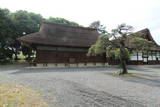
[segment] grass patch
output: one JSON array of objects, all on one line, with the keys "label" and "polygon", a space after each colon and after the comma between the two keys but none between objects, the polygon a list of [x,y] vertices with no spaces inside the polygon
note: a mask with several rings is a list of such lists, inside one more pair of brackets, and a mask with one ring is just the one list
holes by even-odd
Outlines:
[{"label": "grass patch", "polygon": [[125,74],[121,76],[128,77],[134,77],[142,75],[138,73],[127,73],[129,74]]},{"label": "grass patch", "polygon": [[119,75],[120,73],[120,71],[116,71],[118,72],[112,72],[113,77],[114,76],[117,76],[130,77],[143,76],[146,74],[138,73],[130,73]]},{"label": "grass patch", "polygon": [[7,65],[20,65],[27,64],[29,63],[25,60],[18,60],[16,61],[4,62],[1,63],[0,61],[0,65],[4,66]]},{"label": "grass patch", "polygon": [[[24,59],[27,58],[23,55],[18,55],[17,57],[20,59]],[[16,56],[13,56],[13,60],[15,57]]]},{"label": "grass patch", "polygon": [[119,75],[119,72],[112,72],[112,75],[117,76],[115,75]]},{"label": "grass patch", "polygon": [[46,103],[41,97],[41,95],[37,92],[29,88],[24,87],[20,85],[16,85],[10,84],[0,83],[0,107],[48,107]]},{"label": "grass patch", "polygon": [[23,55],[19,55],[18,58],[23,59],[27,58]]}]

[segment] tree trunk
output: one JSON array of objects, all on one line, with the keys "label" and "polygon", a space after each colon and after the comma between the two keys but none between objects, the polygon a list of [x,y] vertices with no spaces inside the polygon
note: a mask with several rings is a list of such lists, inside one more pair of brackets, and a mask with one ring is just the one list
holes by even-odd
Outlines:
[{"label": "tree trunk", "polygon": [[31,54],[29,52],[28,55],[27,60],[30,60],[31,58]]},{"label": "tree trunk", "polygon": [[14,60],[18,60],[18,58],[17,53],[14,54],[15,56]]},{"label": "tree trunk", "polygon": [[17,50],[16,48],[14,55],[15,55],[15,59],[13,59],[17,61],[18,60],[18,56],[17,52],[18,54]]},{"label": "tree trunk", "polygon": [[106,53],[103,54],[103,56],[106,64],[107,60]]},{"label": "tree trunk", "polygon": [[126,65],[126,61],[124,60],[122,60],[121,65],[123,70],[122,70],[121,74],[127,74],[128,73]]},{"label": "tree trunk", "polygon": [[14,47],[11,48],[13,53],[15,57],[14,56],[14,60],[18,60],[18,58],[17,51],[12,48]]},{"label": "tree trunk", "polygon": [[121,71],[120,75],[123,74],[127,74],[128,73],[126,65],[126,61],[125,57],[126,53],[124,44],[125,43],[121,42],[120,51],[120,60],[122,69],[122,73]]},{"label": "tree trunk", "polygon": [[137,65],[138,65],[139,59],[138,58],[139,58],[138,54],[139,55],[137,51]]}]

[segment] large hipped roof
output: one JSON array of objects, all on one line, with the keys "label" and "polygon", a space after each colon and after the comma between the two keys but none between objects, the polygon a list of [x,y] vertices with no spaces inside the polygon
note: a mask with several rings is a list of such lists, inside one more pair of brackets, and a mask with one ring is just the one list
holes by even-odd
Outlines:
[{"label": "large hipped roof", "polygon": [[[72,26],[63,24],[60,24],[48,22],[43,22],[39,31],[39,32],[34,33],[23,36],[17,39],[20,41],[28,45],[40,45],[57,46],[74,47],[86,47],[88,48],[95,43],[97,39],[99,34],[96,29],[81,27]],[[141,37],[150,41],[154,42],[156,46],[153,50],[160,50],[160,46],[156,43],[152,37],[150,32],[148,28],[141,30],[137,32],[133,33],[135,35]],[[128,40],[126,42],[126,47],[130,47],[131,45],[128,38]]]},{"label": "large hipped roof", "polygon": [[31,44],[42,45],[62,46],[80,47],[89,47],[93,44],[94,44],[97,39],[98,35],[99,35],[96,29],[80,27],[73,26],[61,24],[54,23],[48,22],[43,22],[42,24],[39,32],[34,33],[23,36],[17,39],[19,40],[19,41]]}]

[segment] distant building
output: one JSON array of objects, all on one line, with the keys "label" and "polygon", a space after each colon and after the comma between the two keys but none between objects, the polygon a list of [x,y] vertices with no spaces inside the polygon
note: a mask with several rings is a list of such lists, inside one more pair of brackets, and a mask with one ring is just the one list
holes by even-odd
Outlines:
[{"label": "distant building", "polygon": [[[137,64],[135,63],[140,64],[159,64],[160,62],[160,47],[154,40],[149,30],[150,29],[145,28],[147,29],[144,29],[135,33],[135,35],[136,35],[145,39],[149,41],[151,41],[155,44],[154,48],[153,46],[149,52],[148,50],[148,54],[141,52],[136,52],[135,54],[135,51],[133,55],[132,53],[130,64]],[[130,43],[128,39],[128,43],[126,43],[128,47],[126,47],[131,49],[132,48]]]},{"label": "distant building", "polygon": [[36,50],[36,55],[35,62],[36,62],[38,66],[92,66],[105,64],[106,60],[107,59],[103,56],[89,56],[91,57],[86,56],[87,53],[90,46],[95,43],[99,34],[98,33],[96,29],[80,27],[71,26],[69,25],[59,24],[47,22],[43,22],[42,24],[39,32],[34,33],[18,38],[18,39],[22,44],[32,48]]},{"label": "distant building", "polygon": [[[96,29],[80,27],[71,26],[69,25],[59,24],[48,22],[43,22],[42,24],[39,32],[34,33],[18,38],[18,39],[22,44],[27,46],[36,50],[36,56],[35,61],[37,64],[37,66],[59,67],[64,67],[81,66],[79,67],[88,66],[100,66],[105,65],[109,62],[110,64],[114,64],[115,60],[111,61],[105,59],[107,58],[104,55],[100,56],[86,56],[86,55],[88,51],[89,47],[95,43],[99,35]],[[134,64],[145,64],[152,64],[159,63],[160,59],[160,49],[153,39],[148,29],[145,29],[138,32],[142,32],[140,36],[146,39],[154,42],[157,46],[157,48],[153,48],[150,55],[148,56],[144,55],[141,53],[136,53],[131,56],[131,61],[127,63]]]}]

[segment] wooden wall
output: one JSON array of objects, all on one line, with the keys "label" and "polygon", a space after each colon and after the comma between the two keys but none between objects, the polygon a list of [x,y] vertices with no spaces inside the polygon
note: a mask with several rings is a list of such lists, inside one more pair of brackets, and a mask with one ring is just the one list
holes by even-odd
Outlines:
[{"label": "wooden wall", "polygon": [[92,56],[90,57],[86,56],[86,52],[73,52],[61,51],[45,50],[37,50],[37,54],[36,57],[35,62],[40,63],[73,63],[88,62],[104,62],[106,61],[105,57],[101,56]]},{"label": "wooden wall", "polygon": [[[106,58],[103,56],[89,56],[91,57],[86,56],[87,51],[80,50],[79,52],[71,48],[69,51],[59,50],[60,51],[56,50],[37,50],[36,53],[37,54],[36,57],[35,62],[38,63],[85,63],[89,62],[93,63],[100,62],[107,62],[111,65],[116,65],[120,63],[119,60],[117,60],[110,58]],[[130,65],[135,65],[139,64],[137,65],[148,64],[160,64],[160,60],[150,61],[145,62],[142,60],[131,60],[126,63]]]}]

